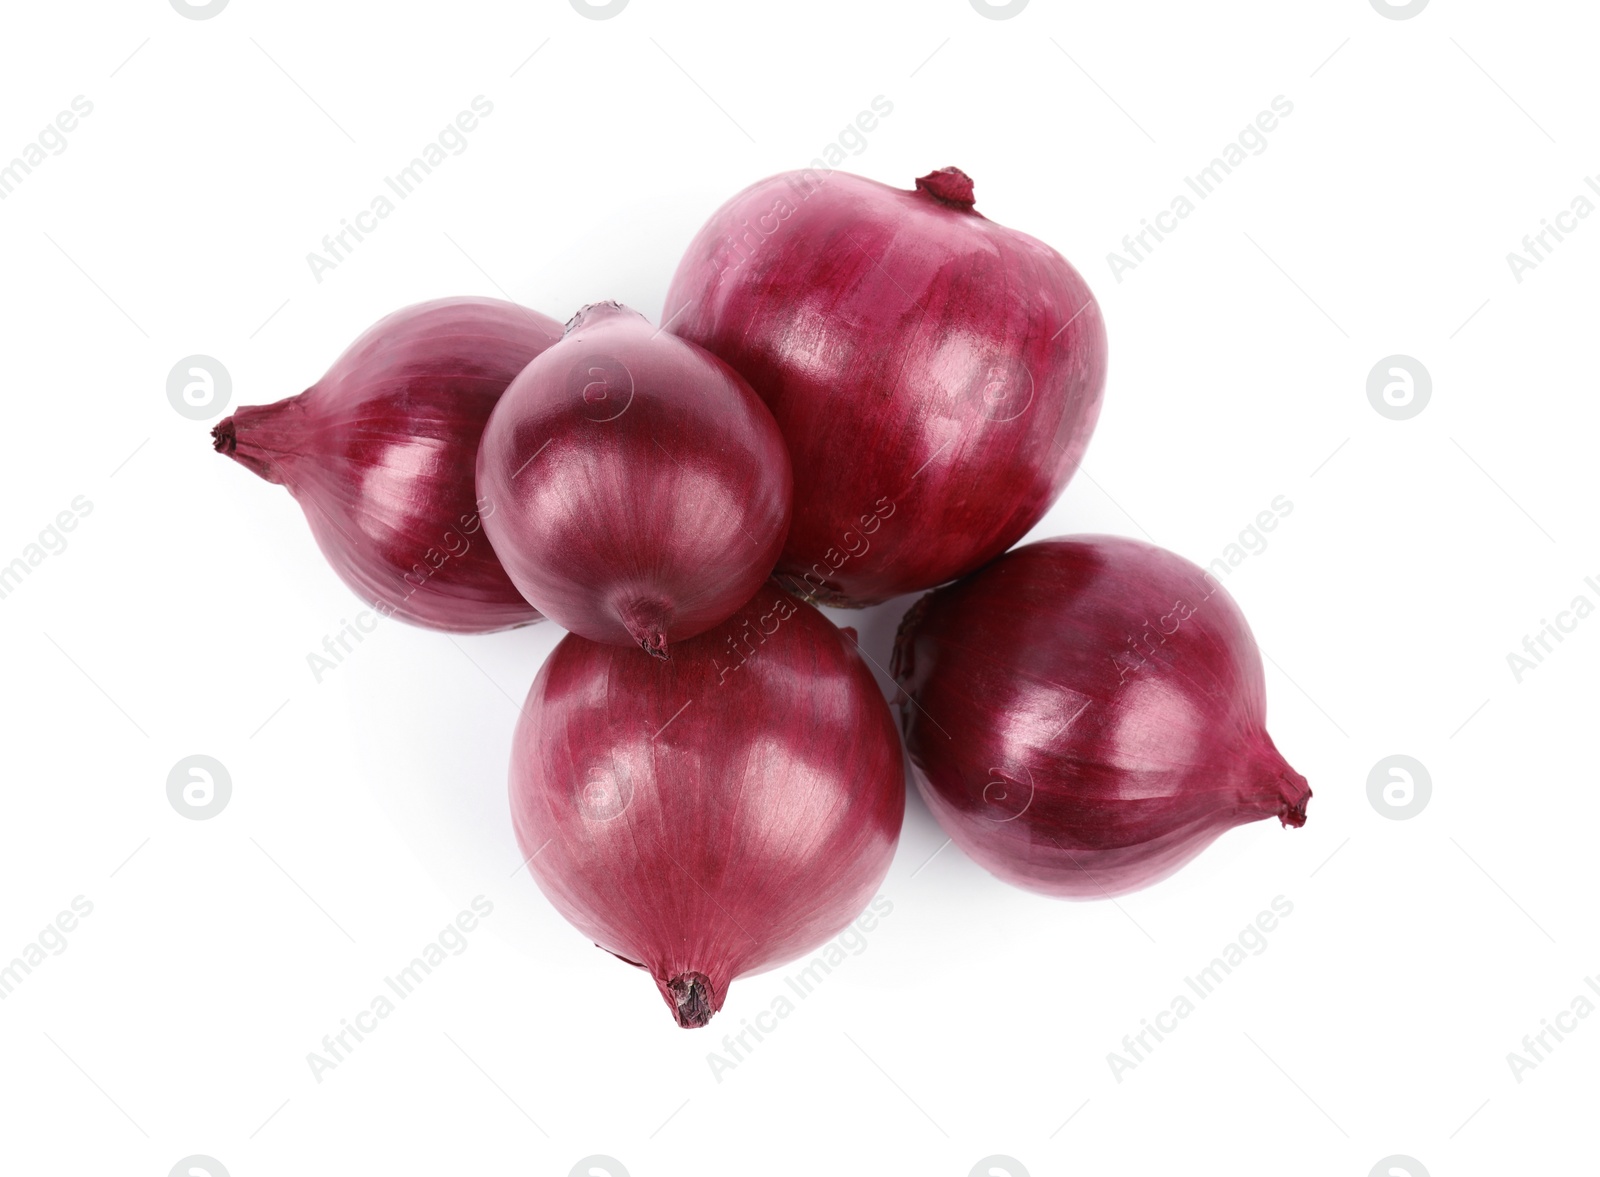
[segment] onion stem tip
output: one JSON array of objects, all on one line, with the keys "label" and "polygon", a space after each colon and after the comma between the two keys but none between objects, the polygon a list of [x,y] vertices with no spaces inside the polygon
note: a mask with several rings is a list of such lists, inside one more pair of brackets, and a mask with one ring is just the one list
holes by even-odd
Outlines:
[{"label": "onion stem tip", "polygon": [[678,1025],[683,1028],[698,1028],[707,1024],[715,1012],[712,984],[709,978],[698,972],[684,972],[668,981],[665,987]]}]

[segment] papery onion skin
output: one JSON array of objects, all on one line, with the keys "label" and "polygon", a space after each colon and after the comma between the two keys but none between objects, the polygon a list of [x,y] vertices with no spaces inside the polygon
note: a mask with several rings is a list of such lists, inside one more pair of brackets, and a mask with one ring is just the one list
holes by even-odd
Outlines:
[{"label": "papery onion skin", "polygon": [[301,394],[270,405],[242,407],[212,430],[214,447],[267,480],[284,485],[302,506],[319,547],[342,580],[380,613],[430,628],[459,633],[492,632],[538,621],[540,616],[511,583],[484,534],[475,494],[475,461],[481,434],[498,398],[527,363],[562,337],[558,321],[507,301],[481,298],[448,298],[417,304],[392,313],[360,336],[317,383]]},{"label": "papery onion skin", "polygon": [[962,581],[928,594],[904,617],[897,639],[892,671],[906,694],[901,718],[917,784],[938,822],[967,854],[1003,880],[1046,894],[1077,899],[1111,897],[1147,886],[1179,869],[1227,828],[1272,816],[1296,828],[1304,823],[1311,790],[1275,748],[1265,729],[1265,690],[1260,654],[1239,607],[1213,577],[1167,550],[1120,537],[1087,536],[1046,540],[1021,547]]},{"label": "papery onion skin", "polygon": [[495,508],[485,514],[485,527],[512,580],[541,612],[572,632],[596,641],[637,646],[663,659],[672,645],[718,624],[744,603],[771,572],[789,527],[793,482],[788,453],[770,412],[736,371],[701,349],[655,328],[640,314],[611,301],[585,307],[569,322],[564,339],[528,366],[507,391],[486,428],[478,462],[478,497]]},{"label": "papery onion skin", "polygon": [[1062,256],[1039,240],[989,221],[974,210],[972,180],[955,168],[924,175],[910,192],[842,172],[779,174],[745,189],[716,212],[689,245],[669,289],[663,320],[669,329],[719,355],[742,373],[772,409],[795,461],[795,518],[777,572],[799,592],[834,606],[868,605],[935,585],[970,571],[1007,549],[1041,518],[1077,468],[1097,418],[1107,365],[1103,317],[1085,281]]},{"label": "papery onion skin", "polygon": [[890,710],[849,635],[770,581],[724,624],[679,646],[667,662],[569,634],[550,655],[534,682],[515,733],[510,776],[511,805],[518,842],[536,882],[562,915],[600,947],[649,971],[680,1026],[699,1027],[721,1008],[733,978],[777,965],[827,942],[861,912],[888,871],[901,826],[905,800],[903,759]]}]

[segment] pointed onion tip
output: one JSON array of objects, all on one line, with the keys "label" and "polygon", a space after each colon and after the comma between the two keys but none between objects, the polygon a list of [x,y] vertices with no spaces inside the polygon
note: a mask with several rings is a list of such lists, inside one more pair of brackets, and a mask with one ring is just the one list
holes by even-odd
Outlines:
[{"label": "pointed onion tip", "polygon": [[916,188],[946,205],[961,209],[972,209],[975,202],[973,179],[959,168],[945,167],[934,171],[916,180]]},{"label": "pointed onion tip", "polygon": [[211,429],[212,444],[215,452],[231,455],[235,452],[237,441],[234,423],[234,417],[230,415]]},{"label": "pointed onion tip", "polygon": [[891,654],[890,675],[903,687],[915,671],[914,648],[914,635],[928,609],[933,593],[928,593],[919,598],[904,614],[898,627]]},{"label": "pointed onion tip", "polygon": [[712,984],[709,978],[701,972],[690,971],[678,975],[667,982],[664,988],[678,1025],[682,1028],[699,1028],[707,1024],[716,1011]]},{"label": "pointed onion tip", "polygon": [[641,313],[616,300],[604,300],[584,305],[564,325],[563,338],[567,337],[580,328],[606,318],[627,315],[642,319],[646,317]]},{"label": "pointed onion tip", "polygon": [[1302,828],[1307,818],[1307,805],[1313,794],[1305,777],[1293,769],[1268,735],[1262,730],[1252,761],[1254,767],[1250,777],[1251,811],[1259,817],[1277,816],[1284,827]]},{"label": "pointed onion tip", "polygon": [[1280,764],[1275,773],[1275,789],[1280,802],[1276,814],[1284,827],[1300,828],[1305,824],[1307,817],[1307,805],[1313,794],[1305,778],[1280,759]]},{"label": "pointed onion tip", "polygon": [[670,623],[670,611],[663,603],[650,601],[636,601],[620,610],[620,619],[628,635],[649,655],[660,660],[668,660],[666,632]]},{"label": "pointed onion tip", "polygon": [[[1305,823],[1307,815],[1307,804],[1312,792],[1307,788],[1303,788],[1297,800],[1286,798],[1278,813],[1281,822],[1284,827],[1302,828]],[[1304,784],[1304,779],[1296,774],[1295,779]]]}]

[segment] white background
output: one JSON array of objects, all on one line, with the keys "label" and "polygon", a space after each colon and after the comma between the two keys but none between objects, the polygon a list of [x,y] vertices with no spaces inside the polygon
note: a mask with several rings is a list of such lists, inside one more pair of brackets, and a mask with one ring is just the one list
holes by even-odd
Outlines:
[{"label": "white background", "polygon": [[[483,1172],[563,1175],[595,1153],[633,1174],[968,1174],[983,1156],[1014,1158],[996,1172],[1351,1174],[1402,1153],[1439,1175],[1576,1170],[1595,1108],[1600,1018],[1589,1018],[1519,1083],[1505,1058],[1600,975],[1594,908],[1596,618],[1517,682],[1505,657],[1600,575],[1593,525],[1597,216],[1516,281],[1505,258],[1597,174],[1593,6],[1435,2],[1412,20],[1385,20],[1369,3],[1031,4],[1010,20],[985,19],[965,0],[744,5],[636,0],[612,20],[585,20],[564,0],[447,5],[236,1],[206,21],[145,1],[7,6],[0,162],[83,94],[94,112],[0,204],[5,395],[0,564],[18,556],[77,495],[93,510],[0,606],[6,769],[0,828],[0,961],[19,953],[79,894],[94,910],[0,1005],[0,1171],[161,1175],[191,1153],[215,1157],[232,1175]],[[979,211],[1060,248],[1097,291],[1112,358],[1104,412],[1083,471],[1034,534],[1136,534],[1208,563],[1281,494],[1294,510],[1228,581],[1266,653],[1271,733],[1316,791],[1303,831],[1264,822],[1230,833],[1176,878],[1115,904],[1054,902],[1003,886],[947,846],[915,797],[884,893],[894,907],[854,956],[719,1083],[706,1055],[783,991],[785,970],[739,981],[708,1031],[677,1030],[650,982],[568,928],[519,869],[503,784],[515,708],[560,632],[551,626],[460,640],[388,623],[318,684],[305,657],[360,606],[324,564],[293,501],[210,451],[207,429],[167,403],[167,372],[188,354],[215,355],[233,375],[233,406],[298,393],[383,312],[436,295],[504,293],[558,318],[603,297],[658,315],[679,252],[718,203],[757,177],[807,164],[880,94],[894,106],[846,168],[898,185],[948,163],[975,176]],[[495,911],[424,987],[319,1084],[305,1058],[479,894]],[[479,94],[495,105],[468,143],[319,284],[305,258]],[[1115,1080],[1105,1058],[1280,894],[1294,914],[1138,1068]],[[1105,259],[1280,94],[1294,114],[1137,268],[1116,279]],[[188,821],[167,802],[168,770],[197,752],[226,764],[234,794],[219,817]],[[1368,371],[1395,352],[1427,366],[1433,398],[1412,420],[1387,420],[1367,400]],[[1391,821],[1368,802],[1368,771],[1396,752],[1428,767],[1433,798],[1417,818]],[[883,663],[902,602],[855,621]]]}]

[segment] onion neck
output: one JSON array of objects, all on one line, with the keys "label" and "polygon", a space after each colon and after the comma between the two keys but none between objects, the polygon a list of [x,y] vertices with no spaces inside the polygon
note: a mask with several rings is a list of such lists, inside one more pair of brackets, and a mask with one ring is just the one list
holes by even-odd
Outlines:
[{"label": "onion neck", "polygon": [[1278,751],[1268,735],[1262,733],[1263,746],[1251,779],[1249,800],[1255,809],[1278,817],[1283,826],[1301,828],[1307,819],[1307,804],[1313,795],[1305,777],[1293,769]]},{"label": "onion neck", "polygon": [[565,325],[563,338],[570,336],[575,332],[583,328],[596,326],[605,321],[619,318],[649,322],[643,314],[615,300],[604,300],[599,302],[588,304],[578,310]]},{"label": "onion neck", "polygon": [[705,974],[694,971],[681,973],[667,981],[664,987],[664,994],[668,999],[678,1025],[682,1028],[700,1028],[708,1023],[716,1011],[713,985]]},{"label": "onion neck", "polygon": [[637,600],[619,609],[619,618],[630,637],[648,654],[655,658],[664,660],[668,658],[666,634],[671,622],[671,610],[665,603],[655,600]]},{"label": "onion neck", "polygon": [[970,176],[958,168],[946,167],[934,171],[916,180],[916,188],[918,192],[944,206],[961,211],[972,212],[975,204],[974,183]]},{"label": "onion neck", "polygon": [[890,674],[903,689],[907,689],[916,672],[915,646],[916,634],[935,594],[929,592],[919,598],[902,617],[897,630],[891,656]]},{"label": "onion neck", "polygon": [[307,416],[306,393],[270,405],[244,406],[215,426],[211,432],[214,450],[230,457],[269,482],[283,484],[287,464],[302,452]]}]

